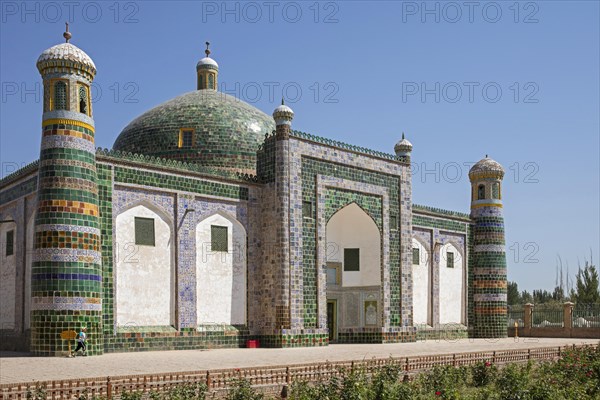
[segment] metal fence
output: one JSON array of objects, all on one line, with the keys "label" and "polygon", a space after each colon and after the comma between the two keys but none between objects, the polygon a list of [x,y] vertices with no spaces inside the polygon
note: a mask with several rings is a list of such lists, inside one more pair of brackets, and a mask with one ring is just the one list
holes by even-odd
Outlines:
[{"label": "metal fence", "polygon": [[515,327],[515,323],[517,323],[517,327],[520,328],[524,327],[524,313],[523,306],[508,306],[508,317],[507,321],[508,323],[508,327],[511,328]]},{"label": "metal fence", "polygon": [[[121,393],[133,391],[145,392],[145,397],[152,391],[164,391],[182,383],[203,382],[207,384],[210,394],[207,398],[221,398],[235,378],[246,378],[254,387],[258,387],[268,392],[276,393],[284,386],[296,381],[318,382],[342,375],[348,370],[359,369],[371,374],[385,365],[397,365],[408,375],[429,370],[436,366],[451,365],[456,366],[471,365],[481,361],[488,361],[498,364],[526,362],[530,360],[552,360],[561,356],[567,347],[546,347],[544,348],[524,349],[423,356],[319,363],[266,367],[156,374],[50,381],[38,383],[44,389],[48,399],[76,399],[82,396],[104,396],[109,399],[120,399]],[[28,384],[0,384],[0,399],[27,399]],[[573,348],[587,347],[573,345]]]},{"label": "metal fence", "polygon": [[560,328],[564,327],[564,309],[563,305],[538,305],[533,308],[532,315],[532,326],[537,328],[542,327],[556,327]]},{"label": "metal fence", "polygon": [[600,304],[578,304],[573,308],[572,317],[572,326],[579,328],[600,328]]}]

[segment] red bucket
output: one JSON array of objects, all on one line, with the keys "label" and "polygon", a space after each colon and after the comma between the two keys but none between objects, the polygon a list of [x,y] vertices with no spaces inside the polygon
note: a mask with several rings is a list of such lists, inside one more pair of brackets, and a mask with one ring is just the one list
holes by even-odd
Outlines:
[{"label": "red bucket", "polygon": [[246,343],[246,348],[257,348],[261,345],[260,344],[259,340],[255,339],[253,340],[247,340]]}]

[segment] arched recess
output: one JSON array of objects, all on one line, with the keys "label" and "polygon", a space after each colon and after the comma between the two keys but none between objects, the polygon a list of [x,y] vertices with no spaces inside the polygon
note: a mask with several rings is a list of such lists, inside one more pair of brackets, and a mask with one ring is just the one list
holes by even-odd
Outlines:
[{"label": "arched recess", "polygon": [[[327,262],[338,262],[342,264],[341,287],[372,286],[381,285],[381,234],[375,222],[367,212],[353,202],[338,210],[329,220],[326,225],[327,251]],[[346,249],[359,249],[359,265],[358,270],[350,270],[345,263],[345,253]]]},{"label": "arched recess", "polygon": [[457,243],[449,242],[443,245],[440,250],[439,277],[440,284],[439,293],[440,315],[439,320],[440,324],[455,323],[464,323],[465,277],[465,269],[463,253]]},{"label": "arched recess", "polygon": [[17,248],[19,245],[17,242],[17,226],[13,218],[13,222],[7,222],[0,224],[0,301],[1,305],[0,310],[0,330],[14,330],[16,327],[16,316],[15,312],[16,308],[17,289],[16,284],[17,262]]},{"label": "arched recess", "polygon": [[367,328],[378,329],[383,326],[383,297],[381,287],[382,278],[381,235],[379,228],[371,216],[357,204],[353,202],[336,211],[326,224],[326,241],[327,245],[326,260],[327,272],[326,285],[327,307],[327,324],[330,340],[334,341],[338,339],[338,332],[352,333],[354,328]]},{"label": "arched recess", "polygon": [[242,224],[234,217],[224,212],[219,211],[201,220],[196,227],[196,295],[197,325],[213,324],[246,325],[247,293],[247,267],[246,244],[246,231]]},{"label": "arched recess", "polygon": [[158,208],[145,200],[126,207],[115,219],[115,302],[117,326],[156,326],[175,325],[175,281],[173,235],[173,220]]},{"label": "arched recess", "polygon": [[432,277],[431,264],[431,259],[428,245],[418,237],[413,237],[412,241],[413,257],[414,258],[414,249],[418,249],[418,263],[416,259],[412,260],[413,294],[413,325],[420,325],[424,324],[431,325],[431,311],[432,307],[431,290],[431,281]]}]

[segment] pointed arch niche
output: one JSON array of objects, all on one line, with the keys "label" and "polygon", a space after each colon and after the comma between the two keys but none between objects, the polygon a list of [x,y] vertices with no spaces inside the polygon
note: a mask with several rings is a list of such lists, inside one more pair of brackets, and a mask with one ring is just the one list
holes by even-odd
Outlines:
[{"label": "pointed arch niche", "polygon": [[246,231],[241,223],[234,217],[224,212],[219,211],[201,220],[196,227],[196,291],[197,325],[211,324],[246,325],[247,289]]},{"label": "pointed arch niche", "polygon": [[115,281],[116,322],[118,327],[147,326],[166,326],[175,324],[175,273],[174,269],[173,220],[161,210],[147,201],[142,201],[125,208],[115,219]]}]

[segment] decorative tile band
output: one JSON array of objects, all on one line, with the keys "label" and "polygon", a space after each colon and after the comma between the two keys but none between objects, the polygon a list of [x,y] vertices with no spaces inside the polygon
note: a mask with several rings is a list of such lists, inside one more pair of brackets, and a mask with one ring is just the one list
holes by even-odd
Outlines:
[{"label": "decorative tile band", "polygon": [[55,261],[58,262],[80,262],[97,264],[101,264],[101,253],[97,251],[80,249],[58,248],[50,248],[48,249],[36,249],[33,256],[33,262]]},{"label": "decorative tile band", "polygon": [[94,127],[84,122],[79,121],[71,119],[47,119],[42,122],[42,127],[44,128],[51,125],[71,125],[87,129],[93,133],[95,131]]},{"label": "decorative tile band", "polygon": [[71,225],[59,224],[40,224],[35,227],[35,231],[37,232],[52,231],[71,232],[88,233],[94,235],[100,236],[101,230],[97,228],[86,226]]},{"label": "decorative tile band", "polygon": [[65,136],[74,137],[86,140],[93,142],[94,141],[94,137],[85,133],[68,129],[46,129],[43,133],[43,137],[54,136]]},{"label": "decorative tile band", "polygon": [[57,176],[53,177],[45,177],[40,179],[40,189],[50,189],[54,188],[59,189],[63,189],[84,190],[94,194],[98,193],[97,185],[93,182],[86,179],[74,178],[60,177]]},{"label": "decorative tile band", "polygon": [[47,136],[42,139],[41,148],[42,151],[47,149],[58,148],[63,149],[63,148],[80,150],[95,154],[95,148],[94,143],[84,139],[74,137],[66,136]]},{"label": "decorative tile band", "polygon": [[[501,316],[506,317],[507,313],[507,308],[505,307],[475,307],[475,313],[477,314],[490,316],[497,315]],[[503,323],[503,329],[506,330],[506,323]],[[506,333],[504,333],[504,336],[506,336]],[[488,328],[492,328],[494,327],[490,327]]]},{"label": "decorative tile band", "polygon": [[98,215],[98,205],[89,203],[75,201],[61,200],[47,200],[45,201],[40,201],[38,205],[38,212],[42,213],[45,212],[59,212],[76,213],[85,215],[96,216]]},{"label": "decorative tile band", "polygon": [[507,269],[503,267],[493,267],[487,268],[483,267],[481,268],[474,268],[473,271],[473,275],[483,275],[481,276],[496,275],[505,276],[507,273]]},{"label": "decorative tile band", "polygon": [[474,282],[474,287],[477,288],[507,288],[507,282],[504,280],[478,280]]},{"label": "decorative tile band", "polygon": [[492,244],[480,244],[475,246],[474,247],[474,252],[505,252],[505,247],[504,245]]},{"label": "decorative tile band", "polygon": [[32,297],[31,310],[35,311],[42,310],[52,310],[89,311],[102,311],[102,301],[98,298],[76,297]]},{"label": "decorative tile band", "polygon": [[478,302],[503,302],[507,301],[507,294],[474,294],[474,300]]},{"label": "decorative tile band", "polygon": [[[78,160],[66,159],[52,158],[48,158],[41,161],[40,164],[41,167],[49,167],[47,166],[53,167],[58,165],[65,166],[81,167],[86,169],[96,171],[96,165],[88,162]],[[94,157],[91,154],[90,157]]]},{"label": "decorative tile band", "polygon": [[36,232],[34,240],[35,248],[39,249],[44,248],[65,248],[89,250],[100,251],[100,236],[87,233],[75,232],[53,231],[44,231],[42,232]]},{"label": "decorative tile band", "polygon": [[99,275],[89,274],[85,274],[75,273],[71,274],[61,273],[41,273],[39,274],[32,274],[32,280],[89,280],[101,282],[103,277]]}]

